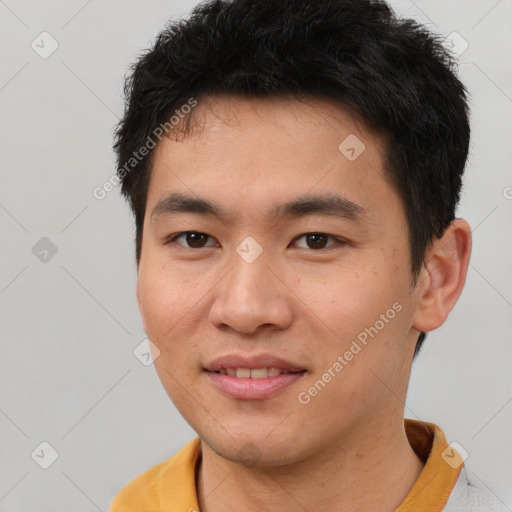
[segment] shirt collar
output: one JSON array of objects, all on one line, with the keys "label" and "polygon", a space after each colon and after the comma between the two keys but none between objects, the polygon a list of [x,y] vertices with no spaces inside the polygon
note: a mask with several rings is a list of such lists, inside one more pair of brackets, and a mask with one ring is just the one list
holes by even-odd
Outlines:
[{"label": "shirt collar", "polygon": [[[458,452],[449,446],[441,429],[435,424],[405,418],[404,423],[406,434],[411,445],[418,456],[425,464],[417,480],[407,496],[395,512],[418,512],[425,511],[434,512],[441,511],[445,505],[456,483],[463,464],[463,460]],[[200,438],[191,441],[166,464],[161,474],[159,485],[160,493],[160,502],[165,508],[172,504],[173,510],[178,510],[184,512],[194,512],[199,510],[196,493],[196,483],[197,465],[201,456]]]}]

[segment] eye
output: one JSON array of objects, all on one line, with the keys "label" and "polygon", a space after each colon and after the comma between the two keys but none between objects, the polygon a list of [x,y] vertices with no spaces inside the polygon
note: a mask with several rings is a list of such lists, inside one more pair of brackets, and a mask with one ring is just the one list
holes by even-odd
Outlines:
[{"label": "eye", "polygon": [[[295,239],[294,242],[304,238],[306,245],[296,245],[300,248],[312,249],[316,250],[329,248],[337,243],[341,244],[345,243],[344,240],[338,238],[324,233],[306,233]],[[335,241],[327,246],[327,242],[330,239]]]},{"label": "eye", "polygon": [[[166,245],[176,243],[186,248],[197,249],[219,245],[212,236],[202,232],[192,231],[186,231],[177,233],[169,237],[165,242]],[[292,243],[295,243],[296,247],[315,250],[326,249],[336,245],[344,244],[345,240],[323,233],[318,233],[306,233],[296,238]],[[302,238],[305,242],[298,243]],[[211,243],[207,243],[210,238]],[[331,240],[330,244],[327,243]]]},{"label": "eye", "polygon": [[[175,242],[184,247],[189,248],[200,248],[212,246],[216,245],[215,242],[211,244],[206,244],[206,242],[209,238],[215,240],[210,236],[205,233],[193,231],[187,231],[185,232],[177,233],[166,240],[165,244],[170,244]],[[182,242],[179,241],[181,238]]]}]

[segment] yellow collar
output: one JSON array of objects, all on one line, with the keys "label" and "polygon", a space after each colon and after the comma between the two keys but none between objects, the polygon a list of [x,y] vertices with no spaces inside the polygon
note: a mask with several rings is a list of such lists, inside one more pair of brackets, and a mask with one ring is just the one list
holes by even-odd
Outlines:
[{"label": "yellow collar", "polygon": [[432,423],[422,422],[405,418],[405,429],[409,442],[420,459],[425,463],[424,467],[412,489],[395,512],[415,512],[428,511],[432,512],[441,511],[444,507],[455,485],[463,464],[460,454],[454,449],[449,447],[443,432],[438,426]]},{"label": "yellow collar", "polygon": [[[111,504],[110,512],[138,512],[142,510],[154,512],[160,511],[175,512],[194,512],[198,510],[196,491],[196,467],[201,454],[200,438],[196,438],[184,446],[174,457],[151,468],[133,480],[122,489]],[[449,448],[442,430],[435,424],[405,419],[405,430],[410,443],[416,453],[425,464],[420,476],[407,496],[395,512],[418,512],[425,511],[434,512],[441,511],[446,503],[454,487],[463,464],[461,457],[456,450]]]}]

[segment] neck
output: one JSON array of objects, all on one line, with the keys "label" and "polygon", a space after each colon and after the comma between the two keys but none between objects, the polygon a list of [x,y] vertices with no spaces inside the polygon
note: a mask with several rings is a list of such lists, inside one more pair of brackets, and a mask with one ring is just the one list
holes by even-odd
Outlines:
[{"label": "neck", "polygon": [[202,447],[202,458],[198,473],[197,484],[199,507],[202,512],[218,512],[235,509],[243,512],[281,510],[299,511],[321,509],[348,512],[375,510],[382,512],[393,512],[409,493],[423,468],[423,464],[411,448],[405,433],[402,416],[393,422],[377,421],[366,423],[364,428],[334,444],[330,444],[323,452],[290,465],[275,467],[248,467],[226,460],[214,452],[203,442]]}]

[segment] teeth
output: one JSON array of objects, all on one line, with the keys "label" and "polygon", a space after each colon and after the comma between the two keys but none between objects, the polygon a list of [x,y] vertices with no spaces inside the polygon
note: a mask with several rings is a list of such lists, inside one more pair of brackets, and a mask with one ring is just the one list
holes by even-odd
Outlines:
[{"label": "teeth", "polygon": [[236,368],[236,377],[239,378],[250,378],[251,376],[251,370],[247,368]]},{"label": "teeth", "polygon": [[288,371],[273,367],[267,368],[257,368],[253,369],[245,368],[230,368],[222,369],[218,371],[219,374],[231,376],[231,377],[259,379],[278,376],[277,375],[291,373]]},{"label": "teeth", "polygon": [[250,372],[250,377],[253,379],[258,379],[265,378],[268,376],[266,368],[262,368],[260,369],[251,369]]},{"label": "teeth", "polygon": [[269,377],[273,377],[279,375],[280,373],[288,373],[284,371],[282,372],[281,371],[281,370],[277,368],[269,368],[267,369],[268,375]]}]

